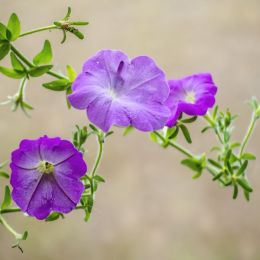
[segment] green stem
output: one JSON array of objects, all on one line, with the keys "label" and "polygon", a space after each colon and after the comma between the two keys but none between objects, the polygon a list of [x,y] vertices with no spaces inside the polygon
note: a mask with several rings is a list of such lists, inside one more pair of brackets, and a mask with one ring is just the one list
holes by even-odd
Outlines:
[{"label": "green stem", "polygon": [[210,113],[208,112],[209,113],[205,115],[204,118],[209,124],[212,128],[214,128],[216,134],[218,138],[220,143],[223,144],[223,141],[221,137],[217,128],[216,129],[216,125],[215,123],[212,119]]},{"label": "green stem", "polygon": [[245,136],[243,140],[239,154],[239,157],[240,159],[243,154],[246,144],[247,144],[250,137],[252,133],[255,126],[256,121],[256,117],[254,112],[252,115],[251,121]]},{"label": "green stem", "polygon": [[[169,141],[168,143],[167,141],[168,145],[169,145],[173,147],[185,155],[190,158],[195,156],[189,151],[183,147],[179,144],[178,145],[175,141],[174,143]],[[154,132],[156,136],[162,140],[164,143],[165,141],[165,140],[163,136],[159,133],[156,131]]]},{"label": "green stem", "polygon": [[21,34],[20,35],[19,37],[21,37],[35,33],[47,30],[58,29],[56,25],[49,25],[51,26],[47,26],[35,29]]},{"label": "green stem", "polygon": [[0,223],[2,223],[5,228],[11,233],[14,235],[17,240],[21,239],[22,238],[22,234],[17,233],[7,222],[2,216],[0,213]]},{"label": "green stem", "polygon": [[21,210],[18,208],[9,208],[5,209],[0,209],[0,214],[12,213],[16,212],[20,212]]},{"label": "green stem", "polygon": [[99,146],[98,150],[98,154],[94,165],[93,169],[91,173],[91,177],[93,178],[94,177],[100,163],[102,157],[103,149],[103,141],[101,137],[99,136],[97,137]]},{"label": "green stem", "polygon": [[[167,144],[173,147],[177,150],[181,152],[183,154],[190,158],[192,158],[196,156],[189,151],[183,147],[179,144],[175,142],[173,143],[174,142],[167,141]],[[218,174],[216,170],[215,171],[215,167],[208,164],[207,163],[205,167],[213,176],[213,177],[217,175]],[[159,133],[156,131],[154,132],[159,139],[161,139],[161,141],[165,143],[166,141],[164,137]],[[224,183],[223,181],[219,179],[219,180],[223,185]]]},{"label": "green stem", "polygon": [[[11,44],[11,49],[21,60],[22,61],[30,68],[32,68],[36,66],[31,62],[17,49],[12,45]],[[55,72],[51,70],[46,73],[48,74],[59,79],[66,79],[68,78]]]}]

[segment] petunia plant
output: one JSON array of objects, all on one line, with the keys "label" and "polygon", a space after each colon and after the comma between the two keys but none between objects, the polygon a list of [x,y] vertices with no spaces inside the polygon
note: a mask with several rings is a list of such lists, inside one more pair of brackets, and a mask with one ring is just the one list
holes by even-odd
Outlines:
[{"label": "petunia plant", "polygon": [[[71,20],[71,8],[68,12],[61,20],[55,21],[50,25],[22,33],[19,19],[16,14],[12,14],[7,24],[0,23],[0,60],[9,57],[12,68],[0,66],[0,71],[3,75],[20,81],[17,93],[3,101],[0,105],[10,105],[13,112],[20,108],[28,116],[33,116],[32,107],[25,99],[26,86],[33,77],[43,77],[42,86],[51,91],[64,92],[68,108],[84,110],[90,123],[81,127],[76,125],[71,141],[58,137],[43,136],[33,140],[22,139],[18,147],[10,156],[10,162],[0,163],[0,178],[10,182],[5,187],[0,209],[0,223],[14,235],[16,242],[13,247],[21,249],[20,242],[27,239],[28,231],[18,234],[2,215],[18,212],[23,212],[25,216],[38,218],[38,220],[53,221],[60,219],[73,210],[84,210],[84,221],[89,221],[93,207],[96,192],[100,184],[105,182],[104,178],[96,173],[102,158],[104,144],[117,126],[124,129],[123,135],[127,136],[134,129],[147,133],[153,141],[165,149],[174,148],[183,154],[184,158],[180,163],[190,168],[195,179],[207,172],[212,175],[212,180],[218,183],[222,188],[233,188],[233,196],[235,200],[241,191],[248,202],[253,189],[248,179],[247,167],[250,160],[256,160],[255,155],[246,151],[247,144],[260,117],[260,104],[254,96],[249,103],[252,108],[252,117],[242,142],[232,140],[232,132],[236,118],[228,109],[221,112],[216,104],[216,94],[218,89],[210,73],[198,73],[179,79],[168,79],[164,72],[151,57],[145,56],[130,58],[121,51],[107,49],[100,51],[87,59],[79,75],[70,65],[66,65],[66,74],[57,73],[53,68],[52,61],[53,55],[50,40],[45,40],[39,51],[31,61],[19,50],[15,47],[15,42],[23,37],[46,30],[57,30],[62,32],[62,44],[67,38],[68,32],[83,40],[85,35],[77,28],[86,26],[88,22]],[[188,127],[198,119],[202,120],[204,125],[201,132],[211,131],[220,145],[212,147],[213,154],[208,155],[203,151],[199,154],[195,154],[177,142],[182,134],[189,145],[193,142]],[[87,166],[85,159],[87,140],[93,136],[97,138],[98,152],[93,166]],[[52,81],[46,81],[45,75],[53,77]]]}]

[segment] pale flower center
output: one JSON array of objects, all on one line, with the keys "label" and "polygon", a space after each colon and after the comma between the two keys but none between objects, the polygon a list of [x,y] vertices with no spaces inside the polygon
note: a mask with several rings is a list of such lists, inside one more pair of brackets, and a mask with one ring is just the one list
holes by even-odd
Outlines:
[{"label": "pale flower center", "polygon": [[186,93],[185,100],[186,102],[194,104],[196,99],[195,98],[195,93],[192,91],[190,91]]},{"label": "pale flower center", "polygon": [[110,89],[109,87],[107,92],[110,97],[114,100],[118,97],[117,93],[115,91],[111,86]]},{"label": "pale flower center", "polygon": [[54,169],[54,165],[46,161],[41,161],[38,166],[37,169],[40,173],[48,174],[53,173]]}]

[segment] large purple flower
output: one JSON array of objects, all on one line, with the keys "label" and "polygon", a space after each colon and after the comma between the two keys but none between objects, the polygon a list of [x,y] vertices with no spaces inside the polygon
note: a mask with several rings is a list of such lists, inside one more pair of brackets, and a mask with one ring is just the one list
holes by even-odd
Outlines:
[{"label": "large purple flower", "polygon": [[170,89],[170,94],[165,104],[171,109],[171,115],[168,120],[166,124],[169,128],[170,127],[174,126],[180,115],[183,112],[189,115],[195,116],[199,116],[207,114],[207,110],[213,106],[215,102],[215,95],[217,91],[217,88],[214,83],[212,77],[209,73],[200,73],[189,76],[179,80],[172,80],[168,81]]},{"label": "large purple flower", "polygon": [[144,56],[137,57],[131,60],[123,53],[119,51],[104,50],[99,52],[84,64],[82,73],[78,76],[72,86],[73,92],[68,98],[72,106],[78,109],[86,109],[89,120],[100,128],[106,132],[114,125],[125,127],[131,125],[142,131],[152,131],[162,128],[170,115],[170,111],[164,103],[169,94],[169,88],[164,75],[163,71],[159,69],[151,58]]},{"label": "large purple flower", "polygon": [[51,211],[55,211],[63,213],[67,213],[74,209],[81,197],[84,187],[80,179],[87,171],[87,167],[83,159],[82,153],[78,152],[74,146],[68,141],[58,138],[50,138],[45,136],[35,140],[22,140],[19,148],[12,153],[12,161],[10,165],[12,171],[11,176],[11,184],[13,188],[12,197],[21,210],[39,219],[43,219],[47,217]]}]

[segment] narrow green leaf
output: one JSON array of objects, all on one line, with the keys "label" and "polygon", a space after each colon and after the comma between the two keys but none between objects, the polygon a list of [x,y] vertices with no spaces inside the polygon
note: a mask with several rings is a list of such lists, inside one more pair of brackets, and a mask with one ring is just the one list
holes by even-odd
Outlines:
[{"label": "narrow green leaf", "polygon": [[185,119],[181,120],[182,123],[193,123],[195,120],[196,122],[197,116],[195,116]]},{"label": "narrow green leaf", "polygon": [[158,143],[158,138],[156,134],[152,132],[150,134],[150,138],[153,142]]},{"label": "narrow green leaf", "polygon": [[236,175],[238,176],[242,175],[245,171],[248,165],[248,161],[247,160],[245,161],[244,162],[239,169]]},{"label": "narrow green leaf", "polygon": [[248,191],[244,190],[244,196],[247,201],[250,201],[250,193]]},{"label": "narrow green leaf", "polygon": [[20,72],[13,70],[13,69],[0,66],[0,73],[4,74],[6,76],[11,77],[9,78],[19,79],[23,78],[25,75],[25,73],[24,72]]},{"label": "narrow green leaf", "polygon": [[51,63],[52,59],[52,50],[50,42],[47,40],[45,40],[43,48],[33,59],[33,63],[38,66],[41,65],[45,65]]},{"label": "narrow green leaf", "polygon": [[208,159],[208,162],[214,166],[220,169],[222,169],[223,168],[221,164],[218,162],[212,159]]},{"label": "narrow green leaf", "polygon": [[212,117],[214,121],[217,115],[218,110],[218,106],[215,106],[213,112]]},{"label": "narrow green leaf", "polygon": [[54,212],[50,214],[45,220],[47,222],[55,221],[55,220],[59,219],[61,214],[57,212]]},{"label": "narrow green leaf", "polygon": [[249,192],[252,192],[253,190],[248,181],[244,178],[239,178],[241,179],[237,179],[237,183],[245,190]]},{"label": "narrow green leaf", "polygon": [[129,126],[127,127],[126,127],[123,133],[123,136],[126,136],[135,129],[134,128],[133,126]]},{"label": "narrow green leaf", "polygon": [[67,89],[70,85],[71,84],[70,81],[69,81],[65,79],[60,79],[50,82],[42,84],[43,86],[44,87],[50,90],[57,91],[63,91]]},{"label": "narrow green leaf", "polygon": [[235,183],[233,193],[233,199],[236,199],[238,195],[238,187]]},{"label": "narrow green leaf", "polygon": [[246,153],[242,155],[242,159],[249,160],[255,160],[256,158],[257,157],[253,154],[249,153]]},{"label": "narrow green leaf", "polygon": [[11,44],[10,46],[9,42],[3,42],[1,43],[0,44],[0,60],[2,60],[9,52],[11,48]]},{"label": "narrow green leaf", "polygon": [[6,31],[7,29],[5,25],[1,23],[0,24],[0,40],[6,40]]},{"label": "narrow green leaf", "polygon": [[208,126],[204,127],[201,131],[201,133],[203,133],[212,128],[211,126]]},{"label": "narrow green leaf", "polygon": [[190,144],[192,143],[191,137],[187,128],[185,125],[181,125],[178,127],[180,127],[183,134],[187,142]]},{"label": "narrow green leaf", "polygon": [[31,68],[28,72],[29,75],[33,77],[39,77],[48,72],[53,66],[51,65],[46,65],[42,66],[36,67]]},{"label": "narrow green leaf", "polygon": [[219,173],[215,176],[214,176],[212,180],[215,181],[219,179],[221,176],[222,178],[223,172],[221,172]]},{"label": "narrow green leaf", "polygon": [[14,41],[19,37],[21,31],[21,27],[20,22],[18,16],[14,13],[10,16],[7,27],[8,31],[6,32],[10,31],[10,36],[7,32],[7,35],[6,35],[9,40]]},{"label": "narrow green leaf", "polygon": [[98,133],[99,132],[97,128],[92,124],[89,124],[89,126],[94,132]]},{"label": "narrow green leaf", "polygon": [[74,21],[70,22],[70,25],[83,26],[85,26],[89,24],[89,22],[79,21]]},{"label": "narrow green leaf", "polygon": [[0,171],[0,177],[2,177],[8,179],[9,179],[9,174],[3,171]]},{"label": "narrow green leaf", "polygon": [[5,188],[5,192],[3,201],[1,207],[1,209],[5,209],[9,207],[10,206],[12,201],[11,196],[10,189],[7,185]]},{"label": "narrow green leaf", "polygon": [[11,52],[10,56],[13,69],[17,71],[25,71],[25,68],[22,63],[21,63],[13,52]]},{"label": "narrow green leaf", "polygon": [[105,182],[104,178],[98,175],[95,175],[93,178],[94,180],[98,182],[102,182],[105,183]]},{"label": "narrow green leaf", "polygon": [[239,148],[241,144],[238,142],[234,142],[236,143],[231,144],[230,148],[233,149],[237,148],[238,146]]},{"label": "narrow green leaf", "polygon": [[192,170],[196,172],[200,172],[201,170],[201,166],[195,161],[191,158],[187,158],[189,159],[185,159],[181,161],[181,164],[186,166]]},{"label": "narrow green leaf", "polygon": [[66,66],[67,72],[67,74],[71,82],[73,82],[75,79],[77,75],[76,71],[74,70],[72,66],[68,65]]},{"label": "narrow green leaf", "polygon": [[177,136],[179,131],[179,127],[177,126],[176,126],[172,128],[168,128],[167,131],[166,135],[166,139],[173,139]]}]

